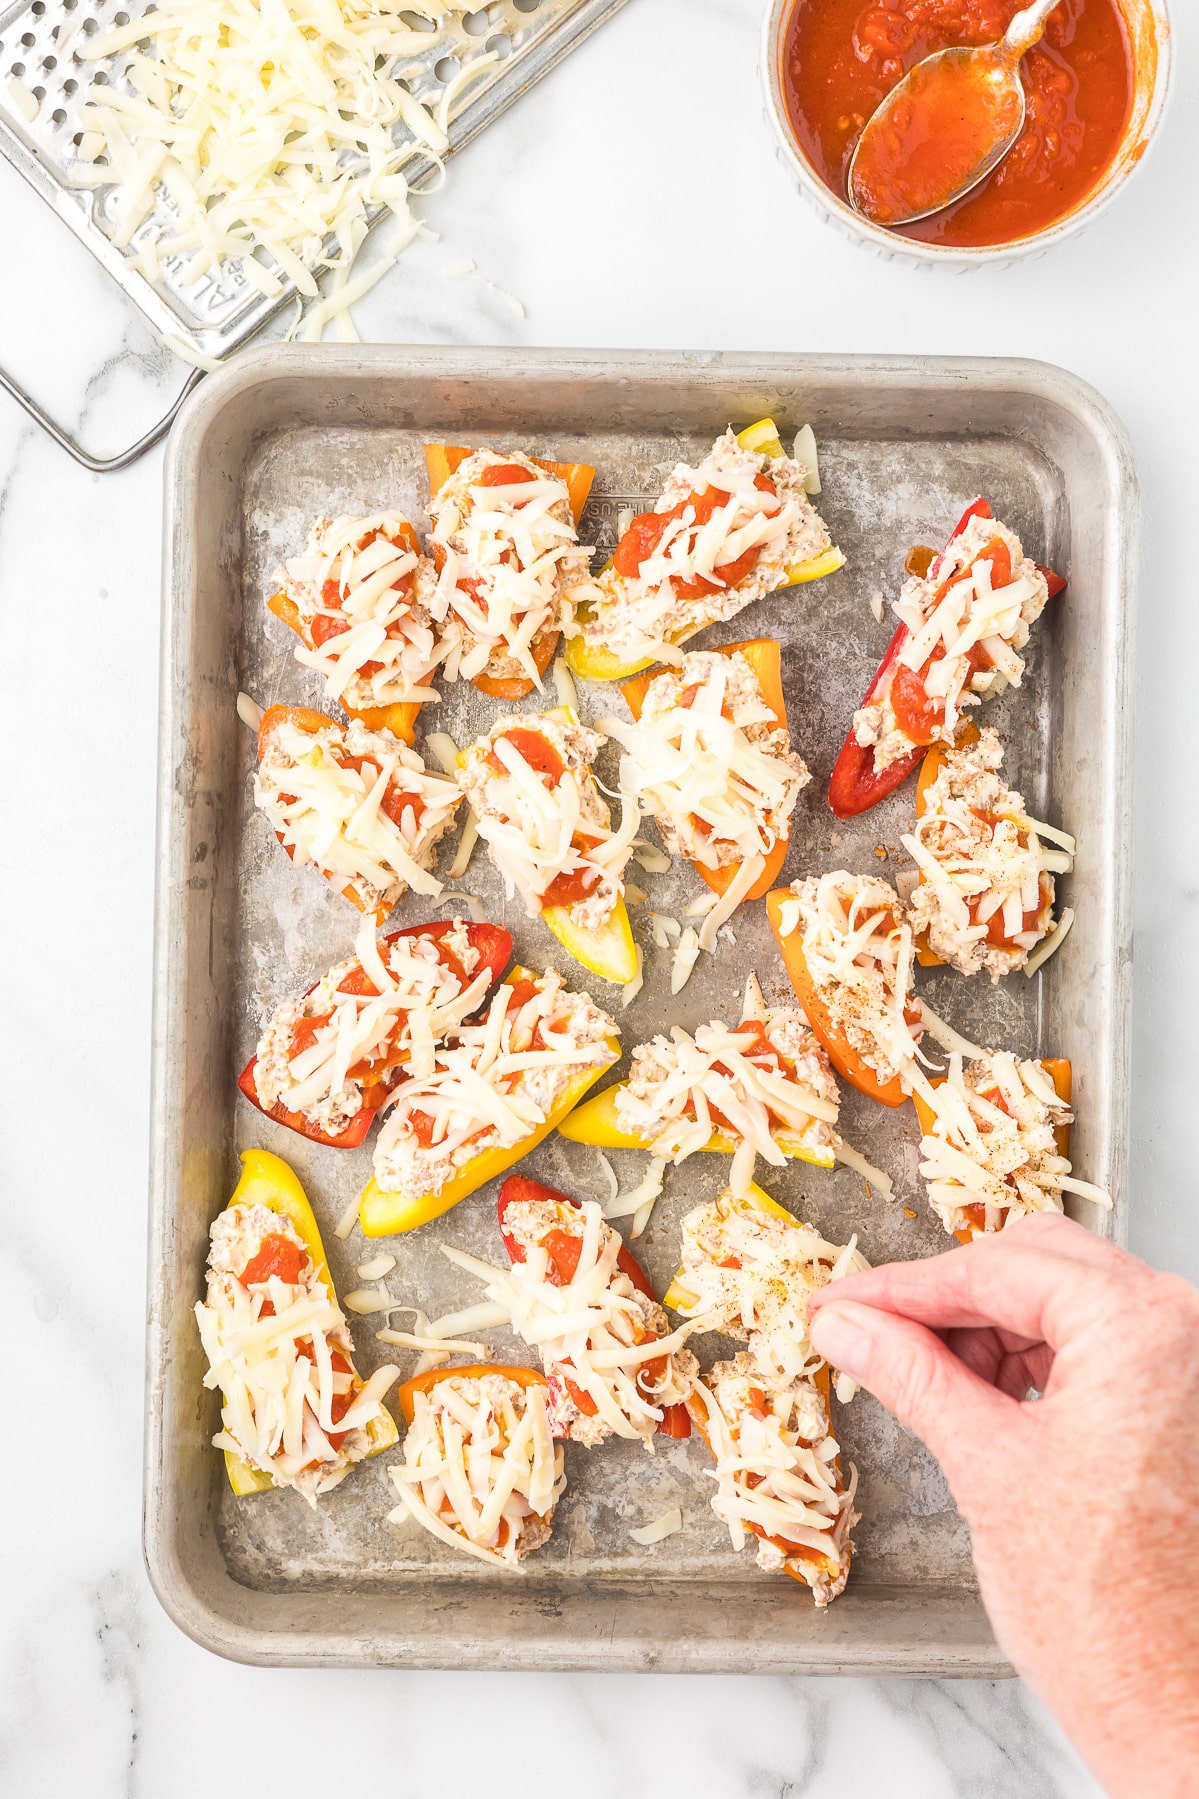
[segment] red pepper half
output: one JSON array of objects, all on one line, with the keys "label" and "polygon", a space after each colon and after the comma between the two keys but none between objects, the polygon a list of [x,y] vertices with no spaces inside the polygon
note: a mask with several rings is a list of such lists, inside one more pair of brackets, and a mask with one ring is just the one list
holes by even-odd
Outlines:
[{"label": "red pepper half", "polygon": [[[901,785],[921,763],[927,745],[915,743],[911,752],[879,771],[874,770],[874,748],[857,743],[851,723],[830,777],[828,793],[830,807],[839,819],[848,819],[868,811]],[[900,623],[861,705],[867,705],[888,687],[910,633],[907,625]],[[993,518],[990,502],[980,496],[969,504],[950,536],[943,556],[974,517]],[[1041,573],[1045,576],[1050,598],[1055,596],[1067,586],[1064,578],[1038,564]],[[936,579],[936,562],[929,573]]]},{"label": "red pepper half", "polygon": [[[385,1097],[385,1091],[374,1105],[364,1104],[340,1134],[332,1135],[314,1124],[302,1114],[290,1111],[279,1102],[267,1109],[259,1098],[254,1075],[257,1059],[255,1054],[239,1075],[237,1085],[246,1098],[261,1112],[308,1139],[330,1147],[351,1148],[361,1146]],[[492,983],[499,978],[511,957],[512,939],[508,931],[496,925],[472,922],[465,925],[469,943],[480,955],[476,974],[486,971]],[[387,946],[404,937],[422,936],[437,944],[455,927],[453,919],[434,923],[405,927],[386,934],[382,940]],[[442,957],[455,971],[465,987],[473,977],[456,965],[448,951]]]},{"label": "red pepper half", "polygon": [[[546,1202],[563,1204],[579,1208],[581,1201],[522,1176],[514,1175],[507,1178],[500,1189],[497,1211],[501,1235],[510,1261],[513,1265],[526,1261],[525,1247],[506,1229],[505,1220],[508,1207],[517,1202]],[[568,1244],[579,1241],[566,1234],[551,1231],[544,1243],[550,1254],[550,1265],[547,1278],[555,1285],[567,1284],[577,1263],[577,1248],[571,1262]],[[641,1265],[627,1245],[622,1244],[617,1259],[617,1266],[639,1292],[656,1302],[656,1295]],[[663,1407],[663,1416],[657,1427],[657,1434],[686,1439],[691,1433],[690,1417],[684,1404]],[[561,1243],[551,1243],[550,1238],[563,1238]]]}]

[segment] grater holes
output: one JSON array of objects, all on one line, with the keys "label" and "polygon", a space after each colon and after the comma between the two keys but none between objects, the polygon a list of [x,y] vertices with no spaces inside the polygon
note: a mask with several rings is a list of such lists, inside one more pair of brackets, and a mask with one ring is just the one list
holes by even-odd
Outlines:
[{"label": "grater holes", "polygon": [[129,14],[123,11],[116,14],[114,20],[115,27],[123,27],[129,23]]},{"label": "grater holes", "polygon": [[410,29],[420,32],[432,34],[437,30],[435,23],[428,17],[414,10],[403,10],[399,15],[401,19]]},{"label": "grater holes", "polygon": [[65,97],[70,98],[78,91],[78,82],[74,79],[67,79],[62,86],[62,90]]},{"label": "grater holes", "polygon": [[108,84],[109,77],[105,71],[101,69],[96,71],[92,77],[93,85],[98,86],[104,86]]},{"label": "grater holes", "polygon": [[9,72],[14,79],[20,80],[25,75],[25,65],[19,61],[11,65]]},{"label": "grater holes", "polygon": [[45,98],[45,91],[44,87],[36,86],[31,90],[34,97],[40,105]]},{"label": "grater holes", "polygon": [[447,55],[438,59],[434,65],[433,72],[437,80],[443,83],[449,83],[460,70],[461,65],[457,57],[451,55]]},{"label": "grater holes", "polygon": [[531,13],[535,11],[540,7],[542,0],[514,0],[515,9],[522,13]]},{"label": "grater holes", "polygon": [[20,42],[24,48],[33,48],[36,43],[36,39],[33,33],[27,32],[21,36]]},{"label": "grater holes", "polygon": [[478,10],[464,14],[462,21],[463,28],[470,36],[481,36],[488,28],[490,22],[486,10]]},{"label": "grater holes", "polygon": [[54,72],[57,66],[57,59],[52,55],[47,55],[42,62],[42,68],[48,73]]},{"label": "grater holes", "polygon": [[60,127],[67,122],[67,114],[63,109],[59,108],[54,111],[51,116],[51,121],[54,126]]},{"label": "grater holes", "polygon": [[92,16],[85,19],[81,28],[83,36],[94,36],[98,29],[98,23]]},{"label": "grater holes", "polygon": [[486,39],[484,47],[486,51],[494,53],[499,60],[504,60],[511,54],[512,46],[510,37],[504,33],[496,33]]}]

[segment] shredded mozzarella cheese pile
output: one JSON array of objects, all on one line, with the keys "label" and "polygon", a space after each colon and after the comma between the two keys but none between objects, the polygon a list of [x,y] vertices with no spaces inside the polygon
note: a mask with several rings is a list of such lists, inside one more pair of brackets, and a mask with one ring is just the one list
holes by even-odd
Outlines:
[{"label": "shredded mozzarella cheese pile", "polygon": [[[254,1080],[260,1101],[268,1110],[277,1103],[335,1134],[361,1109],[364,1079],[397,1078],[402,1071],[421,1072],[432,1062],[434,1045],[462,1023],[484,1001],[491,979],[486,969],[464,986],[430,940],[412,936],[376,941],[372,920],[364,919],[357,936],[355,957],[335,966],[300,1002],[279,1008],[258,1042]],[[451,928],[442,941],[469,972],[479,957],[460,924]],[[309,1042],[297,1052],[292,1049],[298,1025],[310,1019],[322,1020]],[[345,992],[346,981],[360,972],[367,974],[374,993]]]},{"label": "shredded mozzarella cheese pile", "polygon": [[808,1340],[808,1300],[812,1293],[830,1282],[869,1266],[856,1248],[856,1235],[845,1247],[828,1243],[811,1227],[760,1205],[753,1194],[740,1198],[730,1190],[684,1216],[681,1227],[681,1267],[667,1300],[683,1317],[708,1317],[713,1328],[748,1343],[753,1367],[768,1384],[785,1384],[818,1371],[821,1362]]},{"label": "shredded mozzarella cheese pile", "polygon": [[[755,673],[744,656],[696,652],[686,655],[680,671],[658,676],[648,689],[638,723],[605,718],[599,728],[623,744],[622,787],[634,793],[643,812],[656,818],[671,848],[712,870],[726,863],[769,854],[785,831],[801,790],[811,777],[801,760],[790,754],[790,739],[763,698]],[[678,702],[695,687],[687,706]]]},{"label": "shredded mozzarella cheese pile", "polygon": [[[435,845],[449,827],[461,796],[454,782],[427,771],[420,756],[387,731],[372,732],[355,719],[346,728],[331,722],[314,734],[283,718],[271,727],[254,784],[255,802],[267,815],[281,842],[298,865],[312,863],[338,891],[357,898],[363,909],[384,916],[409,888],[428,897],[440,895],[443,885],[427,868]],[[422,809],[402,808],[399,824],[383,809],[391,791],[416,796]]]},{"label": "shredded mozzarella cheese pile", "polygon": [[526,1386],[499,1372],[465,1378],[450,1371],[427,1392],[414,1393],[414,1417],[404,1439],[404,1462],[393,1462],[387,1471],[402,1500],[388,1520],[399,1525],[411,1518],[442,1541],[489,1564],[510,1569],[549,1537],[555,1505],[565,1485],[562,1450],[553,1443],[547,1408],[547,1389],[540,1381]]},{"label": "shredded mozzarella cheese pile", "polygon": [[792,899],[782,905],[779,929],[784,938],[801,929],[803,954],[811,978],[833,1022],[884,1083],[898,1074],[907,1087],[922,1090],[923,1076],[918,1067],[920,1029],[920,1002],[913,997],[914,944],[907,911],[895,890],[877,878],[837,871],[791,884]]},{"label": "shredded mozzarella cheese pile", "polygon": [[[389,209],[401,226],[386,267],[420,229],[410,212],[405,164],[416,157],[440,159],[446,152],[448,113],[474,63],[444,92],[437,117],[405,86],[406,60],[428,48],[430,35],[411,30],[390,0],[162,0],[139,19],[74,46],[78,58],[94,62],[132,50],[124,80],[93,84],[79,119],[83,128],[75,184],[115,189],[108,209],[113,239],[151,283],[159,279],[165,258],[184,258],[183,282],[230,276],[272,299],[289,279],[303,296],[317,296],[315,273],[329,268],[344,282],[375,214]],[[376,272],[353,284],[362,292]],[[337,298],[323,304],[329,317]]]},{"label": "shredded mozzarella cheese pile", "polygon": [[619,1034],[614,1021],[583,996],[568,993],[552,968],[536,981],[534,993],[523,1003],[516,1003],[512,985],[502,984],[493,996],[485,1022],[460,1028],[449,1042],[433,1049],[424,1069],[396,1089],[375,1147],[375,1176],[381,1188],[417,1197],[439,1192],[458,1166],[491,1146],[512,1147],[541,1127],[569,1084],[585,1070],[609,1066],[619,1055],[605,1040]]},{"label": "shredded mozzarella cheese pile", "polygon": [[[537,917],[556,878],[580,875],[588,889],[583,899],[572,902],[596,929],[610,914],[623,890],[622,877],[641,820],[635,800],[622,790],[622,818],[616,831],[590,768],[604,740],[575,721],[546,716],[509,715],[499,718],[488,733],[466,751],[459,779],[493,863],[503,877],[509,898],[519,893],[529,915]],[[530,765],[509,733],[514,731],[540,734],[562,761],[563,773],[551,785]]]},{"label": "shredded mozzarella cheese pile", "polygon": [[802,1379],[767,1392],[760,1386],[749,1356],[741,1353],[734,1361],[717,1364],[697,1387],[695,1401],[704,1414],[701,1426],[716,1461],[713,1511],[726,1522],[734,1550],[741,1550],[748,1534],[758,1538],[757,1564],[767,1570],[784,1568],[806,1580],[819,1607],[828,1604],[845,1586],[851,1552],[849,1533],[857,1517],[853,1505],[857,1471],[845,1487],[838,1468],[839,1447],[832,1435],[824,1396],[813,1382]]},{"label": "shredded mozzarella cheese pile", "polygon": [[424,604],[434,579],[431,563],[418,554],[408,521],[400,513],[316,520],[305,552],[286,561],[275,577],[297,609],[306,640],[295,652],[296,660],[323,675],[330,697],[357,711],[400,703],[435,701],[439,696],[429,680],[446,649],[438,645]]},{"label": "shredded mozzarella cheese pile", "polygon": [[[590,1201],[575,1207],[545,1200],[521,1201],[507,1207],[502,1228],[520,1242],[525,1258],[504,1271],[447,1244],[442,1250],[452,1262],[483,1282],[487,1298],[505,1309],[516,1333],[540,1354],[550,1385],[550,1417],[555,1432],[592,1445],[609,1435],[642,1442],[650,1449],[665,1406],[685,1402],[695,1374],[694,1358],[683,1352],[687,1338],[704,1324],[699,1320],[671,1332],[661,1308],[641,1294],[618,1265],[621,1235],[604,1222],[599,1204]],[[544,1238],[554,1229],[579,1240],[578,1262],[568,1282],[555,1278]]]},{"label": "shredded mozzarella cheese pile", "polygon": [[[920,871],[921,883],[912,899],[911,918],[915,929],[928,931],[930,949],[965,975],[988,968],[993,981],[1023,964],[1047,931],[1052,914],[1055,874],[1068,874],[1074,865],[1074,838],[1028,817],[1021,797],[997,778],[1004,757],[997,733],[988,726],[976,744],[946,752],[944,764],[924,793],[924,811],[901,841]],[[1005,942],[1000,946],[989,942],[991,922],[998,914]],[[1024,921],[1027,913],[1037,913],[1035,925],[1026,931]],[[1062,844],[1060,849],[1048,849],[1042,839]]]},{"label": "shredded mozzarella cheese pile", "polygon": [[1063,1210],[1062,1194],[1069,1191],[1110,1209],[1111,1199],[1105,1191],[1072,1175],[1070,1161],[1058,1152],[1055,1131],[1073,1120],[1070,1104],[1058,1096],[1048,1072],[1040,1062],[1021,1060],[1006,1052],[991,1052],[963,1067],[961,1055],[950,1055],[946,1081],[929,1091],[936,1119],[933,1135],[922,1136],[920,1169],[926,1180],[929,1201],[947,1229],[998,1230],[1015,1214]]},{"label": "shredded mozzarella cheese pile", "polygon": [[[448,679],[472,679],[490,668],[492,674],[523,674],[540,690],[543,682],[531,647],[545,632],[560,629],[572,614],[565,590],[585,576],[590,552],[579,545],[567,486],[562,477],[540,468],[524,454],[479,450],[463,461],[427,504],[432,526],[430,542],[440,572],[429,605],[436,627],[447,645],[445,668]],[[484,486],[480,478],[489,467],[518,466],[528,470],[527,482]]]},{"label": "shredded mozzarella cheese pile", "polygon": [[629,1081],[616,1089],[616,1111],[621,1128],[642,1137],[654,1155],[678,1163],[705,1147],[713,1134],[727,1136],[736,1144],[730,1184],[737,1194],[749,1190],[758,1154],[773,1166],[785,1166],[787,1149],[825,1151],[830,1166],[837,1140],[834,1128],[839,1114],[839,1092],[826,1054],[795,1009],[767,1012],[762,1022],[766,1042],[752,1017],[735,1029],[716,1021],[698,1028],[693,1037],[678,1026],[633,1050]]},{"label": "shredded mozzarella cheese pile", "polygon": [[[277,1485],[297,1488],[314,1506],[318,1495],[334,1488],[370,1449],[369,1427],[386,1417],[381,1401],[399,1371],[390,1365],[379,1368],[364,1385],[353,1371],[351,1338],[327,1280],[319,1277],[305,1249],[298,1281],[293,1284],[274,1275],[247,1288],[237,1271],[247,1269],[267,1236],[276,1235],[305,1248],[290,1219],[263,1206],[238,1204],[221,1213],[212,1225],[207,1300],[196,1305],[195,1314],[209,1366],[204,1385],[222,1390],[222,1429],[213,1444],[270,1475]],[[335,1422],[332,1413],[333,1402],[351,1395],[352,1401]],[[335,1353],[349,1366],[339,1370],[332,1365]]]}]

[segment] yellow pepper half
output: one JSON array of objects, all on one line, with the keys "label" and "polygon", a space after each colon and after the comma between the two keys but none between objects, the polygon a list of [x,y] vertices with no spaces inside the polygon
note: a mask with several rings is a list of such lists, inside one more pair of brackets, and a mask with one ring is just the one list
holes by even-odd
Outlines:
[{"label": "yellow pepper half", "polygon": [[[617,1083],[578,1107],[560,1128],[560,1134],[568,1140],[600,1148],[627,1148],[652,1150],[652,1140],[626,1130],[619,1123],[616,1108],[616,1096],[627,1083]],[[812,1146],[789,1134],[780,1132],[774,1138],[788,1158],[801,1160],[822,1167],[833,1167],[837,1158],[830,1145]],[[700,1153],[734,1154],[738,1142],[722,1132],[714,1131]]]},{"label": "yellow pepper half", "polygon": [[[410,1231],[444,1214],[488,1182],[509,1170],[540,1144],[562,1122],[605,1071],[620,1057],[619,1043],[613,1038],[606,1039],[609,1059],[574,1076],[541,1125],[515,1145],[489,1148],[472,1157],[438,1193],[430,1193],[411,1199],[381,1188],[373,1177],[360,1196],[359,1215],[363,1234],[373,1238]],[[531,971],[517,966],[506,979],[508,985],[535,977]]]},{"label": "yellow pepper half", "polygon": [[[589,646],[582,634],[569,638],[565,658],[571,671],[581,678],[598,681],[614,681],[623,680],[652,665],[658,659],[652,656],[624,663],[616,655],[600,646]],[[785,586],[802,584],[829,575],[845,565],[846,557],[837,547],[832,546],[818,555],[787,568]],[[781,457],[784,453],[774,419],[764,418],[738,433],[737,442],[744,449],[773,458]],[[671,643],[681,644],[708,627],[700,625],[671,637]],[[586,605],[577,610],[577,620],[584,625],[590,614]]]},{"label": "yellow pepper half", "polygon": [[[738,1199],[729,1194],[729,1199],[737,1209],[771,1214],[782,1218],[792,1226],[798,1222],[790,1212],[755,1184],[751,1184],[745,1195]],[[677,1311],[694,1311],[699,1302],[697,1297],[686,1285],[685,1271],[680,1267],[664,1296],[663,1304]]]},{"label": "yellow pepper half", "polygon": [[[290,1220],[310,1257],[316,1274],[335,1305],[338,1298],[329,1271],[320,1231],[310,1203],[295,1172],[282,1158],[258,1148],[242,1152],[243,1171],[226,1210],[238,1204],[261,1205]],[[276,1487],[274,1478],[226,1449],[223,1456],[230,1485],[235,1494],[242,1496]],[[385,1411],[365,1427],[371,1444],[369,1455],[374,1456],[398,1442],[398,1430],[390,1414]]]}]

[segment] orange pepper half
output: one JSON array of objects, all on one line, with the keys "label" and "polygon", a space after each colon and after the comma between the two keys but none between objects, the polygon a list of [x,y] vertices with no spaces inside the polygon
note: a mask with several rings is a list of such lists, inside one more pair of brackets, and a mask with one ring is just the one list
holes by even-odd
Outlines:
[{"label": "orange pepper half", "polygon": [[[1059,1097],[1069,1104],[1072,1096],[1072,1064],[1066,1058],[1043,1058],[1040,1063],[1050,1078]],[[912,1094],[923,1136],[934,1135],[935,1114],[920,1094]],[[1059,1155],[1068,1160],[1069,1152],[1070,1125],[1062,1124],[1055,1127],[1056,1148]],[[968,1227],[954,1233],[961,1243],[970,1243],[979,1232]],[[943,1083],[943,1077],[930,1083],[934,1089]]]},{"label": "orange pepper half", "polygon": [[539,1370],[524,1366],[508,1366],[486,1363],[430,1369],[410,1379],[397,1389],[396,1398],[407,1425],[413,1424],[415,1413],[415,1396],[419,1393],[429,1394],[440,1382],[453,1378],[481,1378],[487,1375],[496,1375],[508,1378],[525,1388],[547,1384],[545,1377]]},{"label": "orange pepper half", "polygon": [[837,1072],[861,1093],[890,1107],[902,1106],[907,1096],[897,1074],[884,1084],[862,1056],[834,1024],[813,980],[803,952],[801,933],[797,930],[784,937],[780,928],[782,905],[794,897],[788,888],[771,891],[766,897],[768,916],[794,989],[811,1028],[826,1050]]},{"label": "orange pepper half", "polygon": [[[765,702],[783,728],[788,724],[781,675],[781,648],[776,641],[765,639],[755,639],[719,646],[717,653],[728,656],[740,650],[755,673]],[[785,829],[768,856],[763,874],[745,896],[746,901],[760,899],[770,891],[778,877],[786,858],[790,834]],[[635,720],[639,720],[649,686],[664,670],[658,669],[621,683],[621,692]],[[738,871],[739,863],[727,864],[717,868],[709,868],[697,862],[694,866],[711,889],[721,895],[726,891]]]}]

